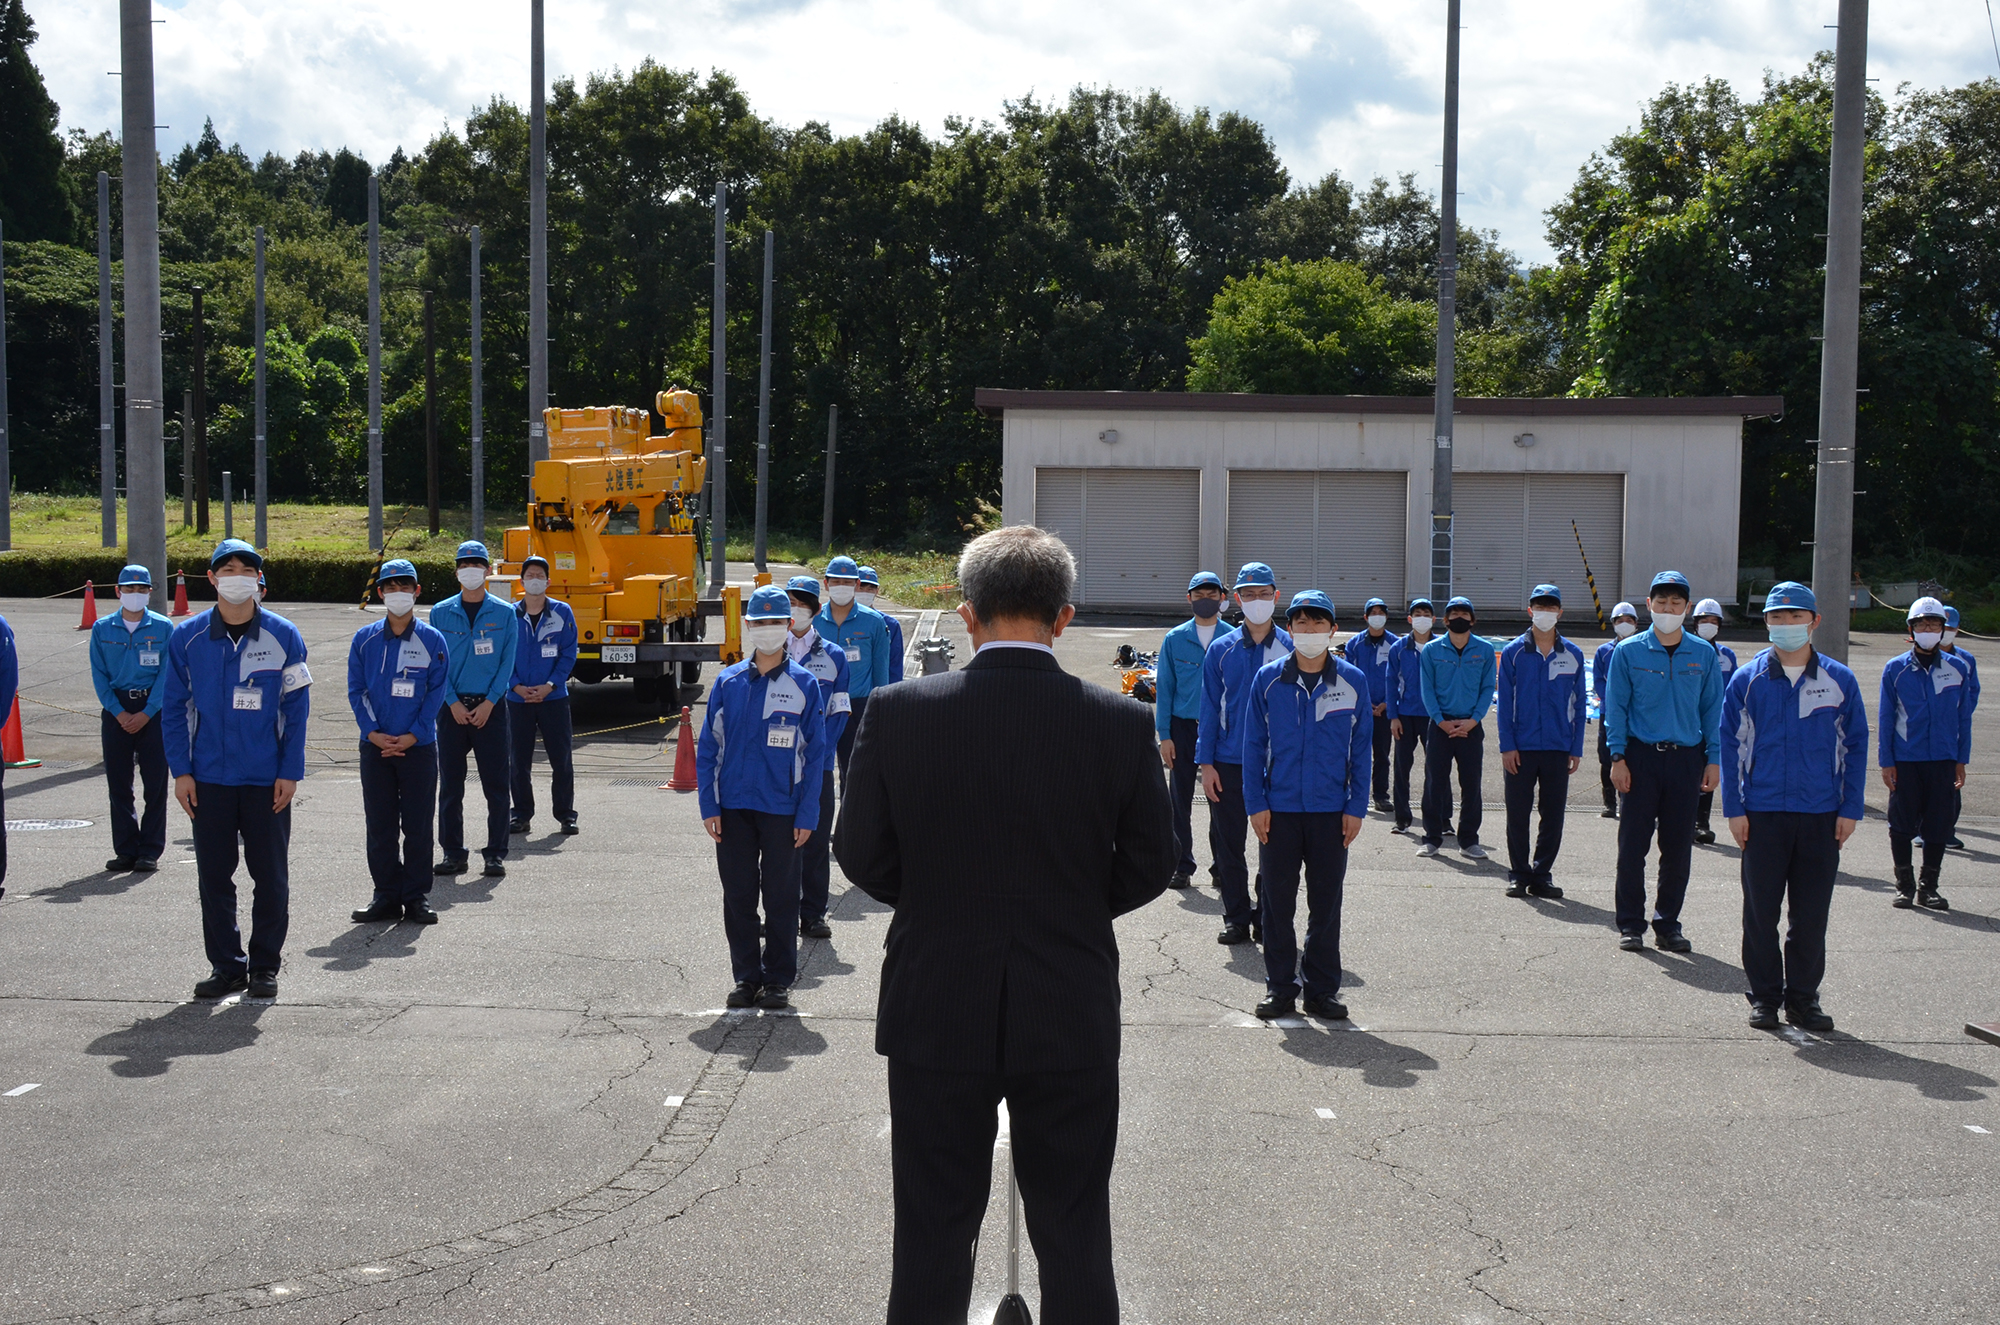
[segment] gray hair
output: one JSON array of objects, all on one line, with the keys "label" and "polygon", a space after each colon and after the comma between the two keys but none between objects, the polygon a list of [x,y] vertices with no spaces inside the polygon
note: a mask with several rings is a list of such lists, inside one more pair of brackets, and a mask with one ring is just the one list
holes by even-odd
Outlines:
[{"label": "gray hair", "polygon": [[1034,526],[1012,526],[986,533],[966,544],[957,566],[960,591],[981,622],[990,623],[1005,619],[1029,620],[1052,628],[1062,608],[1070,603],[1076,577],[1075,562],[1067,546],[1057,536]]}]

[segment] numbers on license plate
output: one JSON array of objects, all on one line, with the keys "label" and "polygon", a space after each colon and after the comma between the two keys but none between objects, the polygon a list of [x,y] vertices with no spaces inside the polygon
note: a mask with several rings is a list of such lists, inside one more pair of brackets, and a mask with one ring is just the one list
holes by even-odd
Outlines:
[{"label": "numbers on license plate", "polygon": [[601,661],[605,663],[629,663],[636,662],[636,645],[612,645],[608,644],[601,647]]}]

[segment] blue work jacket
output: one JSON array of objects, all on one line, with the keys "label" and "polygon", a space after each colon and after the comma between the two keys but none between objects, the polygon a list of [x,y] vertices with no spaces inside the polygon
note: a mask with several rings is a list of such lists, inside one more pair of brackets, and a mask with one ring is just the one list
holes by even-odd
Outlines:
[{"label": "blue work jacket", "polygon": [[1975,657],[1970,651],[1961,646],[1948,650],[1949,656],[1965,664],[1967,668],[1971,690],[1971,697],[1976,708],[1981,695],[1981,685]]},{"label": "blue work jacket", "polygon": [[1883,670],[1878,718],[1880,728],[1878,762],[1883,768],[1905,762],[1944,761],[1970,763],[1972,719],[1978,696],[1970,663],[1940,650],[1931,668],[1922,667],[1913,649],[1890,660]]},{"label": "blue work jacket", "polygon": [[1740,665],[1737,656],[1729,646],[1711,642],[1718,655],[1718,667],[1726,690],[1731,678]]},{"label": "blue work jacket", "polygon": [[810,672],[819,684],[823,717],[823,730],[821,772],[835,767],[835,751],[851,715],[850,670],[843,650],[828,647],[815,630],[809,628],[804,636],[792,636],[788,641],[788,656],[792,662]]},{"label": "blue work jacket", "polygon": [[169,618],[149,609],[135,629],[128,630],[121,612],[98,620],[90,630],[89,655],[94,687],[102,708],[113,714],[130,712],[123,699],[126,692],[149,691],[143,711],[150,720],[160,713],[165,695],[158,683],[165,660],[165,650],[175,628]]},{"label": "blue work jacket", "polygon": [[462,696],[476,695],[486,702],[499,702],[513,684],[519,631],[512,605],[489,591],[474,609],[468,610],[461,595],[454,595],[433,606],[428,623],[445,637],[449,658],[448,703]]},{"label": "blue work jacket", "polygon": [[1198,726],[1196,764],[1243,763],[1243,728],[1247,717],[1251,684],[1258,670],[1289,655],[1293,640],[1284,628],[1274,625],[1260,648],[1242,628],[1219,632],[1204,655],[1202,707]]},{"label": "blue work jacket", "polygon": [[1602,703],[1608,682],[1610,659],[1621,641],[1614,639],[1598,646],[1593,655],[1591,666],[1591,690],[1600,702],[1600,724],[1603,720]]},{"label": "blue work jacket", "polygon": [[1243,793],[1246,813],[1340,813],[1361,817],[1367,814],[1374,728],[1366,674],[1351,663],[1332,655],[1318,675],[1300,671],[1295,654],[1260,668],[1251,684],[1243,731]]},{"label": "blue work jacket", "polygon": [[1706,763],[1719,763],[1722,686],[1716,647],[1685,631],[1671,656],[1650,627],[1621,642],[1612,658],[1602,703],[1608,750],[1613,760],[1623,758],[1628,742],[1644,744],[1668,743],[1703,747]]},{"label": "blue work jacket", "polygon": [[767,676],[758,671],[752,658],[725,668],[710,690],[696,753],[698,798],[703,819],[716,817],[723,807],[792,816],[795,828],[817,829],[823,760],[824,722],[818,681],[810,672],[787,659]]},{"label": "blue work jacket", "polygon": [[1549,656],[1544,658],[1536,647],[1530,632],[1525,632],[1501,650],[1497,672],[1498,748],[1502,754],[1512,751],[1564,751],[1573,757],[1582,757],[1587,718],[1583,651],[1559,634]]},{"label": "blue work jacket", "polygon": [[4,617],[0,617],[0,714],[11,715],[18,693],[18,660],[14,634]]},{"label": "blue work jacket", "polygon": [[1857,820],[1863,816],[1868,722],[1859,684],[1848,667],[1814,651],[1796,684],[1788,678],[1773,650],[1766,649],[1736,671],[1725,690],[1721,722],[1721,793],[1725,818],[1741,817],[1747,812],[1828,813]]},{"label": "blue work jacket", "polygon": [[889,682],[894,683],[904,679],[905,654],[904,632],[900,622],[894,615],[882,613],[888,634],[889,642]]},{"label": "blue work jacket", "polygon": [[[1166,632],[1158,657],[1156,671],[1156,731],[1160,740],[1171,739],[1171,719],[1200,720],[1203,697],[1203,665],[1207,648],[1201,641],[1198,618],[1191,618]],[[1210,642],[1230,632],[1231,628],[1220,624],[1218,618],[1212,618]]]},{"label": "blue work jacket", "polygon": [[1385,629],[1380,640],[1371,639],[1365,631],[1348,637],[1339,648],[1340,655],[1348,662],[1363,672],[1369,683],[1370,704],[1387,704],[1390,699],[1390,664],[1392,648],[1403,638]]},{"label": "blue work jacket", "polygon": [[536,686],[553,682],[554,688],[544,701],[565,699],[569,696],[568,681],[574,669],[578,651],[578,633],[573,612],[568,603],[549,597],[537,625],[531,629],[525,599],[515,604],[518,637],[513,664],[513,675],[505,696],[513,703],[527,703],[513,690],[514,686]]},{"label": "blue work jacket", "polygon": [[1421,654],[1424,644],[1419,644],[1413,633],[1399,638],[1390,651],[1388,668],[1389,712],[1391,717],[1407,717],[1427,714],[1422,694]]},{"label": "blue work jacket", "polygon": [[180,625],[168,640],[161,724],[167,762],[174,777],[193,776],[198,782],[229,786],[268,786],[279,780],[302,780],[310,703],[306,645],[298,629],[284,618],[258,607],[241,642],[231,640],[218,610],[208,609]]},{"label": "blue work jacket", "polygon": [[1474,632],[1462,649],[1452,644],[1449,633],[1438,636],[1420,652],[1421,695],[1424,709],[1433,721],[1469,719],[1478,723],[1487,714],[1495,686],[1497,656],[1492,644]]},{"label": "blue work jacket", "polygon": [[836,624],[832,616],[832,606],[829,600],[814,619],[813,627],[828,646],[844,649],[848,666],[851,699],[864,699],[877,687],[891,683],[891,646],[887,620],[883,615],[858,603],[850,604],[845,622]]},{"label": "blue work jacket", "polygon": [[363,740],[376,730],[388,736],[414,735],[418,746],[433,744],[436,739],[438,714],[448,699],[448,649],[442,633],[415,619],[401,637],[392,633],[385,617],[357,630],[350,644],[347,678],[348,698]]}]

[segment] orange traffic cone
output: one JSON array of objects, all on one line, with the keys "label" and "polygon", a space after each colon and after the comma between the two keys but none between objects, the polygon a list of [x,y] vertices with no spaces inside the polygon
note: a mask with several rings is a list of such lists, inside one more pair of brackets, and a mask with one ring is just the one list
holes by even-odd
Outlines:
[{"label": "orange traffic cone", "polygon": [[10,713],[0,733],[0,761],[10,768],[36,767],[41,765],[42,760],[25,757],[23,734],[18,694],[13,701]]},{"label": "orange traffic cone", "polygon": [[692,791],[697,788],[695,752],[695,736],[690,706],[683,706],[680,725],[676,740],[676,754],[674,771],[668,783],[662,788],[681,792]]},{"label": "orange traffic cone", "polygon": [[88,631],[93,627],[97,619],[97,608],[93,582],[87,580],[84,590],[81,621],[77,629],[81,631]]},{"label": "orange traffic cone", "polygon": [[176,618],[188,616],[190,612],[188,602],[184,571],[176,573],[176,582],[173,608],[171,615]]}]

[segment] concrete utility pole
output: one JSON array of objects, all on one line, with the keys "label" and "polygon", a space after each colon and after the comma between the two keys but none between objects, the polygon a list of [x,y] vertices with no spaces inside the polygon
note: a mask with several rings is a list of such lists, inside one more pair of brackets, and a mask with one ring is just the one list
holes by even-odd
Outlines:
[{"label": "concrete utility pole", "polygon": [[1823,620],[1815,635],[1816,648],[1843,663],[1848,657],[1852,571],[1853,498],[1855,485],[1857,376],[1866,94],[1868,0],[1840,0],[1838,18],[1825,280],[1813,581]]},{"label": "concrete utility pole", "polygon": [[267,479],[266,314],[265,289],[266,259],[266,239],[264,226],[255,229],[254,394],[254,545],[260,549],[268,548],[267,505],[268,496]]},{"label": "concrete utility pole", "polygon": [[11,550],[11,463],[9,429],[9,405],[7,393],[7,375],[5,321],[4,225],[0,223],[0,550]]},{"label": "concrete utility pole", "polygon": [[833,527],[833,515],[835,484],[835,465],[837,445],[837,404],[829,405],[828,416],[825,475],[821,542],[823,551],[830,552]]},{"label": "concrete utility pole", "polygon": [[[192,390],[184,390],[180,440],[182,445],[181,488],[183,503],[183,515],[182,528],[190,531],[193,527],[192,443],[194,408]],[[130,462],[130,440],[128,435],[128,467]],[[130,502],[128,491],[128,517],[129,521]]]},{"label": "concrete utility pole", "polygon": [[97,173],[99,313],[98,365],[99,369],[101,546],[108,549],[118,547],[117,491],[117,465],[113,363],[114,334],[110,246],[110,180],[107,172]]},{"label": "concrete utility pole", "polygon": [[548,404],[547,230],[546,177],[546,128],[544,42],[544,0],[531,0],[531,104],[529,186],[529,295],[528,454],[531,484],[534,464],[549,457],[544,414]]},{"label": "concrete utility pole", "polygon": [[475,225],[470,232],[470,399],[471,538],[484,541],[483,371],[481,339],[481,231]]},{"label": "concrete utility pole", "polygon": [[427,477],[427,509],[429,533],[436,536],[440,529],[439,480],[439,451],[437,430],[434,301],[433,291],[425,289],[424,297],[426,473]]},{"label": "concrete utility pole", "polygon": [[711,503],[710,520],[711,563],[710,596],[719,595],[726,580],[726,184],[719,180],[715,190],[712,379],[712,400],[709,450]]},{"label": "concrete utility pole", "polygon": [[203,288],[197,285],[192,288],[192,384],[194,404],[193,468],[196,493],[196,532],[206,534],[209,530],[209,480],[206,435],[205,352],[205,322]]},{"label": "concrete utility pole", "polygon": [[164,414],[159,280],[158,213],[151,0],[120,0],[121,37],[123,282],[125,317],[126,464],[128,561],[147,567],[153,575],[155,607],[164,607],[169,586],[164,501]]},{"label": "concrete utility pole", "polygon": [[761,343],[755,514],[754,562],[757,572],[766,571],[769,456],[769,420],[772,338],[772,317],[774,246],[773,232],[767,228],[765,233],[762,299],[762,334]]},{"label": "concrete utility pole", "polygon": [[369,539],[371,550],[381,551],[383,547],[383,510],[380,355],[381,327],[379,234],[379,181],[372,172],[368,183],[367,218],[368,286],[368,462]]},{"label": "concrete utility pole", "polygon": [[1453,591],[1453,419],[1455,404],[1455,320],[1456,218],[1461,0],[1448,0],[1448,18],[1438,274],[1438,321],[1434,433],[1430,593],[1440,610]]}]

